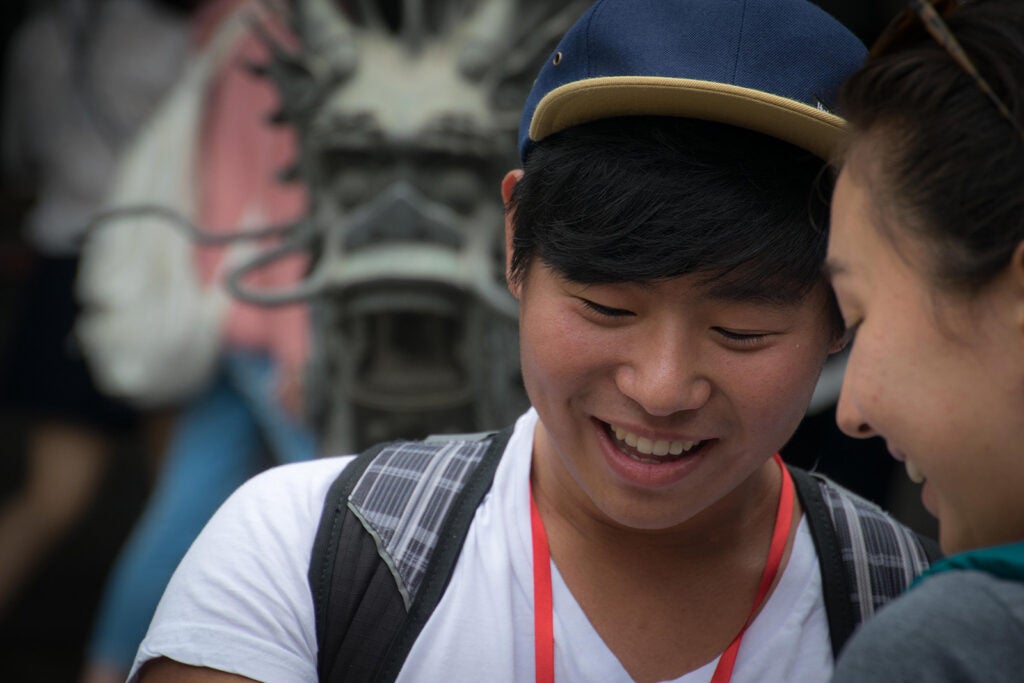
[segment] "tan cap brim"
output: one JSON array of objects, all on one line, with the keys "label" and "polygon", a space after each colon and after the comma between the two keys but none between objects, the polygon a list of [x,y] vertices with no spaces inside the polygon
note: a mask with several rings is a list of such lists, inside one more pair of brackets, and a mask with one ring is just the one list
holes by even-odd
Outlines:
[{"label": "tan cap brim", "polygon": [[711,120],[760,132],[796,145],[826,160],[830,159],[844,136],[845,123],[842,118],[806,104],[761,91],[708,81],[662,77],[619,76],[588,79],[567,84],[548,93],[536,107],[529,130],[530,139],[536,141],[573,126],[597,120],[620,116],[675,116]]}]

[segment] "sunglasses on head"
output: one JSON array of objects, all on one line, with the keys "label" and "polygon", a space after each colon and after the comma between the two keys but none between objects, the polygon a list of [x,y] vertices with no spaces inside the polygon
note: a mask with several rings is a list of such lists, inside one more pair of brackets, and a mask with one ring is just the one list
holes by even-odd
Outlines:
[{"label": "sunglasses on head", "polygon": [[954,35],[944,19],[954,14],[958,6],[957,0],[910,0],[908,8],[894,19],[875,42],[869,53],[869,58],[879,57],[891,53],[910,38],[919,35],[921,27],[938,42],[995,106],[1001,115],[1013,126],[1020,136],[1024,139],[1024,130],[1005,103],[1001,100],[975,66]]}]

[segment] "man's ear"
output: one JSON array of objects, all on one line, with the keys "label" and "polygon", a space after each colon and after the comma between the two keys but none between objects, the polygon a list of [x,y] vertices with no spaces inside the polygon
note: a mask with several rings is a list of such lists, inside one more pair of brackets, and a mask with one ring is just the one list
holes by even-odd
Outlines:
[{"label": "man's ear", "polygon": [[513,244],[514,230],[513,211],[509,205],[514,188],[524,174],[519,168],[508,172],[504,177],[501,183],[501,194],[505,210],[504,226],[505,230],[505,253],[506,279],[509,290],[515,298],[519,298],[521,285],[511,277],[511,267],[513,252]]}]

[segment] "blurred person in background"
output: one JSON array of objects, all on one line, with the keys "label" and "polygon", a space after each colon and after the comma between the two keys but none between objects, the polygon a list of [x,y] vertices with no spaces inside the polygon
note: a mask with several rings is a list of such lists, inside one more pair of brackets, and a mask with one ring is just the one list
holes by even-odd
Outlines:
[{"label": "blurred person in background", "polygon": [[[268,308],[232,300],[225,313],[220,358],[211,383],[184,407],[164,459],[155,490],[109,578],[88,649],[83,680],[92,683],[124,680],[165,586],[181,557],[218,506],[235,488],[267,465],[311,459],[316,455],[316,440],[302,420],[302,378],[308,347],[308,312],[305,304]],[[198,136],[197,202],[194,222],[208,232],[229,233],[294,221],[305,215],[307,196],[302,185],[283,183],[278,177],[296,158],[295,131],[269,123],[280,102],[272,82],[254,75],[247,66],[267,62],[267,48],[242,16],[260,3],[235,0],[213,0],[199,8],[192,25],[196,55],[227,36],[229,47],[213,67],[202,99]],[[271,288],[297,283],[306,269],[306,257],[294,257],[255,272],[247,285]],[[207,283],[222,277],[233,258],[232,248],[199,246],[195,252],[200,274]],[[143,134],[167,134],[147,128]]]},{"label": "blurred person in background", "polygon": [[140,412],[99,392],[70,333],[79,310],[72,291],[79,264],[79,244],[88,223],[102,205],[118,152],[179,76],[187,51],[187,2],[147,0],[82,0],[49,3],[29,17],[13,37],[8,55],[3,118],[3,167],[6,182],[35,196],[23,226],[24,239],[32,255],[31,271],[24,283],[0,377],[3,411],[26,420],[26,477],[19,490],[0,507],[0,613],[8,610],[33,570],[92,502],[118,439],[141,425],[147,428],[151,453],[159,452],[166,421],[160,417],[144,418]]}]

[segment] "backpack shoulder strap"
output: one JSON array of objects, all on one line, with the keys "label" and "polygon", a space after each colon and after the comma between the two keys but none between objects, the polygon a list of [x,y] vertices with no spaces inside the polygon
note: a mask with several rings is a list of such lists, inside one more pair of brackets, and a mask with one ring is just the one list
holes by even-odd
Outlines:
[{"label": "backpack shoulder strap", "polygon": [[394,681],[408,652],[445,590],[478,506],[492,485],[494,474],[511,433],[511,427],[501,432],[478,435],[460,435],[460,439],[393,442],[369,448],[345,468],[328,491],[313,548],[308,576],[314,603],[318,649],[318,672],[320,682]]},{"label": "backpack shoulder strap", "polygon": [[808,473],[798,468],[789,467],[806,516],[817,554],[822,578],[822,586],[833,654],[837,657],[842,647],[858,625],[874,614],[875,610],[902,593],[941,553],[933,540],[920,536],[891,517],[878,506],[820,475]]}]

